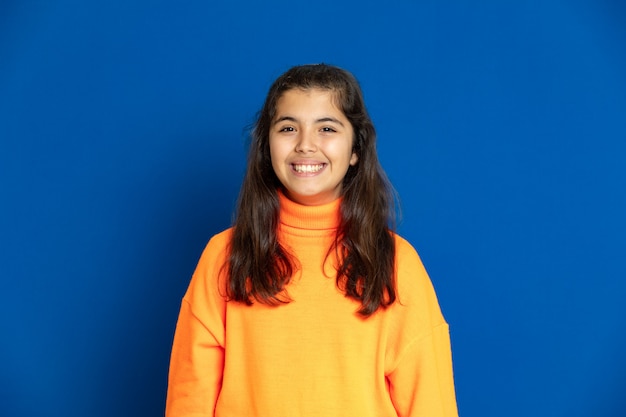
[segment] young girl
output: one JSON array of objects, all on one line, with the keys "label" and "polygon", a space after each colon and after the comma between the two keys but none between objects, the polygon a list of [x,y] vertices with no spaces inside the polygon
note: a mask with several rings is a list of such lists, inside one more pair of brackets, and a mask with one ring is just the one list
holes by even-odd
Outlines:
[{"label": "young girl", "polygon": [[360,88],[353,75],[339,68],[322,64],[294,67],[278,78],[270,89],[254,129],[245,178],[240,193],[234,227],[213,237],[204,251],[182,302],[172,350],[166,416],[267,417],[370,417],[406,416],[449,417],[457,415],[453,381],[448,327],[442,315],[430,281],[414,248],[390,229],[394,211],[392,190],[377,159],[374,127],[366,111]]}]

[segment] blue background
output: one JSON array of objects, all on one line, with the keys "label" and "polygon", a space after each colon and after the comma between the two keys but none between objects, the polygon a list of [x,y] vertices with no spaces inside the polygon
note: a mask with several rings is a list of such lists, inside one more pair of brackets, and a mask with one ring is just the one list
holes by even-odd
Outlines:
[{"label": "blue background", "polygon": [[179,304],[202,248],[210,236],[228,226],[244,168],[246,132],[272,80],[292,65],[324,61],[348,68],[360,79],[379,135],[379,156],[402,198],[404,218],[398,230],[415,245],[430,273],[451,328],[459,410],[464,417],[581,416],[626,416],[626,261],[626,7],[621,1],[319,1],[315,2],[135,1],[5,1],[0,2],[0,272],[1,276],[0,315],[0,415],[5,416],[155,416],[163,413],[169,352]]}]

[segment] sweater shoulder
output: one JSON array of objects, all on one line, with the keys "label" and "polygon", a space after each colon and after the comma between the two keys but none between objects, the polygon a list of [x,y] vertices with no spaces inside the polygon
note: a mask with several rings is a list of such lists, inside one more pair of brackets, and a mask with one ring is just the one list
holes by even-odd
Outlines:
[{"label": "sweater shoulder", "polygon": [[219,260],[225,261],[225,260],[232,236],[233,229],[232,227],[214,235],[210,238],[203,251],[199,260],[198,267],[207,263],[214,265]]},{"label": "sweater shoulder", "polygon": [[191,279],[189,286],[184,298],[194,306],[204,303],[207,298],[219,299],[224,297],[226,281],[225,264],[228,258],[228,253],[232,232],[232,228],[230,228],[212,236],[206,245],[201,255]]},{"label": "sweater shoulder", "polygon": [[234,228],[230,227],[212,236],[207,244],[207,248],[211,247],[220,248],[225,248],[229,244],[232,237],[233,232]]},{"label": "sweater shoulder", "polygon": [[411,243],[399,234],[393,233],[396,245],[396,251],[399,256],[407,256],[413,257],[417,256],[419,258],[416,250]]},{"label": "sweater shoulder", "polygon": [[444,322],[438,302],[433,284],[416,249],[405,239],[399,235],[395,235],[396,243],[396,282],[399,304],[411,310],[415,308],[414,312],[427,317],[431,327]]},{"label": "sweater shoulder", "polygon": [[399,271],[406,270],[410,270],[414,272],[414,274],[421,276],[422,280],[424,278],[428,279],[426,272],[421,259],[417,251],[410,242],[398,234],[394,234],[396,249],[396,266]]}]

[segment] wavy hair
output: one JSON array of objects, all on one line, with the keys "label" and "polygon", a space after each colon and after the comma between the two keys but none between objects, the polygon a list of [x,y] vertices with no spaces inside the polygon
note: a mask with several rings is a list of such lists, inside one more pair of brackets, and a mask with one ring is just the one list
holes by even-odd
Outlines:
[{"label": "wavy hair", "polygon": [[394,267],[395,243],[393,235],[395,216],[395,193],[377,158],[375,129],[366,109],[361,89],[355,77],[346,70],[325,64],[295,66],[279,77],[272,85],[252,131],[246,171],[238,200],[229,257],[226,265],[228,277],[227,294],[229,300],[252,304],[253,300],[272,305],[290,302],[284,289],[297,267],[297,262],[280,243],[277,236],[279,220],[279,202],[277,189],[283,187],[272,169],[269,144],[270,125],[275,117],[277,102],[286,91],[293,89],[319,89],[333,91],[338,106],[352,125],[354,133],[353,146],[359,161],[349,168],[342,184],[341,217],[334,244],[329,250],[328,255],[334,251],[338,254],[339,264],[336,279],[337,285],[347,296],[360,302],[359,314],[367,318],[377,310],[391,305],[396,299],[396,291]]}]

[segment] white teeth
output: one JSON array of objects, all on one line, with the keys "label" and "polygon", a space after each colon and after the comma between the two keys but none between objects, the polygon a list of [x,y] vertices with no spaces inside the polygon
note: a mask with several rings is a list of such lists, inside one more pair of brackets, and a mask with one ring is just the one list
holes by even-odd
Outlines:
[{"label": "white teeth", "polygon": [[320,164],[316,165],[293,165],[295,171],[301,173],[312,173],[320,171],[323,168],[324,164]]}]

